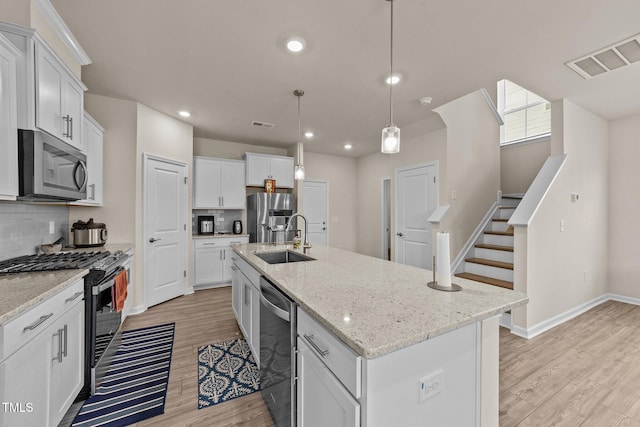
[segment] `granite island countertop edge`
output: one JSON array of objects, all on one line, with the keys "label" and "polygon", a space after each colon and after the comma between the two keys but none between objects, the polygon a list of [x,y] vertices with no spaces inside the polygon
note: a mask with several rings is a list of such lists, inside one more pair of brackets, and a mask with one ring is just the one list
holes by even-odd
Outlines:
[{"label": "granite island countertop edge", "polygon": [[[462,293],[445,293],[427,288],[426,283],[432,275],[429,271],[339,249],[319,246],[312,248],[308,255],[315,257],[316,261],[298,263],[280,264],[267,264],[253,253],[291,249],[291,245],[254,244],[231,245],[235,252],[260,273],[264,275],[300,306],[350,347],[357,354],[368,359],[373,359],[479,321],[487,319],[527,303],[529,298],[522,293],[455,277],[455,282],[463,287]],[[364,308],[361,299],[366,299],[367,295],[352,294],[338,295],[331,286],[327,286],[328,295],[320,295],[316,300],[305,298],[306,290],[295,282],[310,283],[320,287],[330,282],[332,268],[341,276],[355,275],[345,281],[363,283],[362,278],[356,278],[356,274],[369,275],[374,296],[389,296],[384,290],[380,292],[375,288],[385,284],[383,279],[375,276],[388,270],[396,282],[391,290],[398,290],[386,301],[390,312],[385,312],[380,305],[375,314],[359,310],[358,320],[362,322],[371,321],[371,328],[367,329],[367,324],[353,330],[332,309],[344,299],[351,299],[352,305]],[[451,310],[458,300],[467,307],[473,304],[474,297],[485,301],[474,308],[468,308],[463,312],[456,312],[453,319],[434,319],[429,319],[429,314],[421,313],[415,324],[402,310],[404,303],[408,303],[407,309],[417,312],[415,302],[410,300],[417,296],[426,300],[437,299]],[[375,326],[378,317],[387,317],[392,328],[382,328],[384,324]],[[385,329],[394,336],[380,339],[380,331]],[[366,283],[360,290],[368,291]],[[358,263],[364,264],[364,268],[357,268]],[[350,272],[349,263],[355,264]],[[374,303],[384,304],[385,300]]]}]

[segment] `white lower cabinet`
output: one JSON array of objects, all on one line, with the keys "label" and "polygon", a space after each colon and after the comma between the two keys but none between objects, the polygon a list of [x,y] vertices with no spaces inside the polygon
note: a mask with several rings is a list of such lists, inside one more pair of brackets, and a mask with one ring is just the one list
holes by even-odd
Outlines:
[{"label": "white lower cabinet", "polygon": [[234,262],[233,267],[235,268],[232,285],[232,304],[235,316],[241,330],[252,352],[254,359],[259,367],[260,359],[260,306],[259,273],[252,267],[236,255],[228,257]]},{"label": "white lower cabinet", "polygon": [[52,354],[51,385],[51,399],[50,416],[55,426],[60,422],[82,388],[84,381],[83,371],[84,339],[84,307],[81,297],[79,301],[54,327],[54,332],[51,337],[51,343],[56,352]]},{"label": "white lower cabinet", "polygon": [[194,286],[202,286],[213,285],[223,283],[228,283],[232,281],[232,251],[229,245],[239,243],[248,243],[248,236],[243,236],[234,238],[219,238],[215,237],[209,238],[200,238],[194,239]]},{"label": "white lower cabinet", "polygon": [[0,368],[0,401],[4,407],[0,411],[0,426],[42,427],[57,426],[83,386],[84,340],[84,326],[83,279],[77,282],[18,316],[1,327],[0,336],[2,340]]},{"label": "white lower cabinet", "polygon": [[302,427],[323,427],[327,426],[340,427],[360,427],[360,405],[342,384],[338,380],[306,343],[304,339],[298,337],[297,342],[298,347],[297,358],[298,379],[297,384],[297,426]]}]

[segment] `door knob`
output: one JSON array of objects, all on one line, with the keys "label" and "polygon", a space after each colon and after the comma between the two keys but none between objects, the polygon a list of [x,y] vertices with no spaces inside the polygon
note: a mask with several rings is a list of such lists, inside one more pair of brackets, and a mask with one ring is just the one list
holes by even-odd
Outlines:
[{"label": "door knob", "polygon": [[403,233],[399,232],[398,231],[397,236],[402,237],[403,235]]},{"label": "door knob", "polygon": [[161,238],[159,238],[157,239],[152,237],[152,238],[149,239],[149,242],[152,243],[156,242],[157,241],[161,240]]}]

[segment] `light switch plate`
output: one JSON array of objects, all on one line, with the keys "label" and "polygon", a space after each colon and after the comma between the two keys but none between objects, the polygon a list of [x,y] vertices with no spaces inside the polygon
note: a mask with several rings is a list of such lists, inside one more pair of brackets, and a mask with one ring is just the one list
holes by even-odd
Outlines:
[{"label": "light switch plate", "polygon": [[53,221],[49,221],[49,234],[54,234],[55,232],[55,222]]}]

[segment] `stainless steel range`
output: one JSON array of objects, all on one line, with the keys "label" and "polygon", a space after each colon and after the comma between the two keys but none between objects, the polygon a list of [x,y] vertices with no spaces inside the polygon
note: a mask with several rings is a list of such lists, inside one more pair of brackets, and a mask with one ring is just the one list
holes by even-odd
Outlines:
[{"label": "stainless steel range", "polygon": [[[45,255],[27,255],[0,262],[0,274],[20,273],[89,268],[89,272],[84,281],[85,319],[85,385],[78,398],[83,400],[94,393],[108,367],[119,343],[121,322],[121,314],[114,305],[114,297],[113,292],[116,278],[125,268],[130,256],[122,251],[116,251],[112,253],[107,251],[74,251]],[[129,271],[127,271],[127,285],[129,282]]]}]

